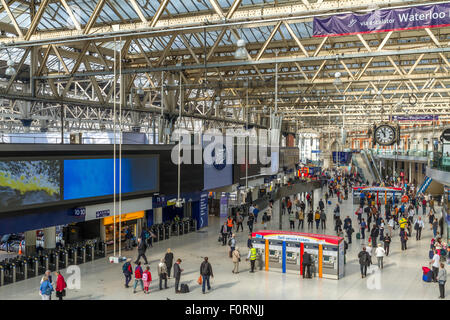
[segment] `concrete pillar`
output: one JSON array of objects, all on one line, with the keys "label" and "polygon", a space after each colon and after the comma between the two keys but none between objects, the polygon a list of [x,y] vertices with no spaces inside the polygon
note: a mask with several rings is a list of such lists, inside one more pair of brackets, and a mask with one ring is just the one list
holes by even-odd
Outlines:
[{"label": "concrete pillar", "polygon": [[27,255],[34,254],[36,251],[36,230],[32,230],[30,231],[26,231],[24,235],[25,235],[25,252]]},{"label": "concrete pillar", "polygon": [[162,208],[155,208],[154,211],[154,222],[155,224],[159,224],[162,223]]},{"label": "concrete pillar", "polygon": [[47,249],[52,249],[56,247],[56,227],[50,227],[44,229],[44,248]]},{"label": "concrete pillar", "polygon": [[101,219],[100,226],[100,237],[101,241],[105,241],[106,237],[105,224],[104,226],[103,219]]}]

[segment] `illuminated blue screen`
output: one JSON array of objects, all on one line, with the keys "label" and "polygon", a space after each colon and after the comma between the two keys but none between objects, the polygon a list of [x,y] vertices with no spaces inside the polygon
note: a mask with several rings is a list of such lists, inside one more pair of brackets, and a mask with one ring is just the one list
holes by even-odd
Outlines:
[{"label": "illuminated blue screen", "polygon": [[[64,160],[64,200],[68,200],[104,196],[112,195],[114,192],[114,160],[110,158],[108,159],[90,159]],[[157,191],[158,187],[158,157],[147,157],[145,158],[122,158],[122,194],[126,193],[148,191]],[[119,193],[119,159],[116,159],[116,192]]]}]

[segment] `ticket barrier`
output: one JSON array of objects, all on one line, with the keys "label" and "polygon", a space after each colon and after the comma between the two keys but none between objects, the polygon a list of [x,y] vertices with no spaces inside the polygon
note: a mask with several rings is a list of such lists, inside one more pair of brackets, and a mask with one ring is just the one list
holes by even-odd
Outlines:
[{"label": "ticket barrier", "polygon": [[159,241],[161,241],[165,239],[165,225],[161,224],[159,224],[157,225],[158,229],[159,233],[158,232],[159,236]]},{"label": "ticket barrier", "polygon": [[197,220],[195,219],[190,219],[189,222],[189,231],[191,232],[195,232],[197,229]]},{"label": "ticket barrier", "polygon": [[68,267],[69,266],[68,257],[67,251],[64,249],[59,249],[57,252],[57,253],[59,256],[59,269],[64,269]]},{"label": "ticket barrier", "polygon": [[39,264],[38,257],[34,256],[29,256],[27,257],[26,257],[28,265],[28,276],[29,278],[33,277],[37,277],[39,274]]},{"label": "ticket barrier", "polygon": [[15,283],[16,281],[16,267],[14,263],[6,259],[0,264],[0,285],[3,286],[10,283]]},{"label": "ticket barrier", "polygon": [[49,260],[47,255],[41,255],[39,256],[38,257],[38,273],[40,274],[44,274],[48,269],[49,271]]},{"label": "ticket barrier", "polygon": [[175,222],[174,221],[171,225],[171,236],[178,235],[176,236],[180,235],[179,224]]},{"label": "ticket barrier", "polygon": [[170,223],[167,223],[163,225],[163,239],[169,239],[170,235]]},{"label": "ticket barrier", "polygon": [[183,228],[184,234],[189,233],[190,229],[190,223],[189,219],[187,219],[183,221]]},{"label": "ticket barrier", "polygon": [[77,249],[77,260],[79,264],[87,262],[86,261],[86,247],[84,246],[79,246]]},{"label": "ticket barrier", "polygon": [[95,259],[106,257],[106,245],[104,241],[96,241],[95,244]]},{"label": "ticket barrier", "polygon": [[68,247],[67,253],[68,263],[71,265],[77,265],[78,260],[77,257],[77,248],[73,247],[69,248]]},{"label": "ticket barrier", "polygon": [[150,230],[150,231],[157,237],[153,238],[153,242],[157,242],[160,241],[160,229],[155,225],[153,225]]},{"label": "ticket barrier", "polygon": [[95,252],[94,245],[92,244],[87,244],[85,248],[86,252],[86,256],[88,260],[93,261],[95,256]]},{"label": "ticket barrier", "polygon": [[15,271],[16,269],[16,281],[25,280],[27,279],[28,275],[28,264],[26,260],[27,259],[20,258],[16,258],[14,261],[15,267],[16,265]]},{"label": "ticket barrier", "polygon": [[53,250],[49,252],[48,257],[48,264],[49,270],[54,271],[58,271],[59,269],[59,254],[54,250]]}]

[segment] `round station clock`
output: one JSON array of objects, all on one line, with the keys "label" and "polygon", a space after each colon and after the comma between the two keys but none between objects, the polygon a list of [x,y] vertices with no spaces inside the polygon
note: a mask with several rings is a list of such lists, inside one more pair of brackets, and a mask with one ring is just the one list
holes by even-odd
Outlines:
[{"label": "round station clock", "polygon": [[396,134],[396,129],[393,125],[384,124],[376,127],[374,135],[375,141],[380,145],[388,146],[393,144],[395,143],[397,139]]}]

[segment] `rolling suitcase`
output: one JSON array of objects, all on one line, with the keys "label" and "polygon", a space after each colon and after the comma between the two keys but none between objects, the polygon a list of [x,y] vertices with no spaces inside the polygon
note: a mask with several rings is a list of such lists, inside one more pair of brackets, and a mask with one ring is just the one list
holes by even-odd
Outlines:
[{"label": "rolling suitcase", "polygon": [[180,289],[181,293],[189,293],[189,288],[187,284],[181,284],[181,285]]}]

